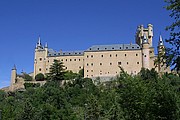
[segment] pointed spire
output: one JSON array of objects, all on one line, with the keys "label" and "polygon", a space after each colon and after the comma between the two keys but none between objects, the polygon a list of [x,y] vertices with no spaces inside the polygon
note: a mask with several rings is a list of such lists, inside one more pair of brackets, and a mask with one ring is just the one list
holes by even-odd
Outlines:
[{"label": "pointed spire", "polygon": [[48,43],[46,41],[45,48],[48,48]]},{"label": "pointed spire", "polygon": [[159,37],[159,43],[158,44],[159,46],[163,46],[164,45],[163,40],[161,34]]},{"label": "pointed spire", "polygon": [[144,32],[143,39],[143,43],[148,43],[147,37],[145,33]]},{"label": "pointed spire", "polygon": [[41,46],[41,39],[39,35],[38,42],[38,46]]},{"label": "pointed spire", "polygon": [[12,70],[16,70],[16,66],[15,63],[12,69]]}]

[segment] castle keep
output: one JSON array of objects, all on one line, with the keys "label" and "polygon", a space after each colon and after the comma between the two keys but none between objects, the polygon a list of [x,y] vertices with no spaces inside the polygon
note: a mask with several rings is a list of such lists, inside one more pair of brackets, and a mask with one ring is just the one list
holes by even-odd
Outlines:
[{"label": "castle keep", "polygon": [[[159,72],[166,72],[170,69],[166,69],[166,67],[162,65],[155,68],[155,64],[154,62],[157,57],[154,52],[153,41],[153,27],[150,23],[147,28],[142,27],[144,25],[138,26],[136,33],[135,42],[135,44],[124,44],[102,45],[94,45],[87,49],[88,50],[80,51],[67,51],[69,52],[59,51],[57,52],[52,49],[48,48],[48,45],[42,46],[40,38],[39,36],[39,39],[35,49],[34,66],[34,78],[38,73],[42,73],[44,74],[49,72],[49,69],[52,64],[54,59],[55,59],[59,60],[63,62],[66,70],[70,70],[77,73],[80,70],[84,68],[84,77],[92,78],[101,77],[113,77],[119,74],[120,70],[119,66],[120,66],[128,73],[134,75],[140,72],[141,68],[145,68],[150,69],[154,68]],[[164,51],[162,50],[164,47],[163,41],[161,35],[159,39],[158,50],[158,54],[159,54]]]}]

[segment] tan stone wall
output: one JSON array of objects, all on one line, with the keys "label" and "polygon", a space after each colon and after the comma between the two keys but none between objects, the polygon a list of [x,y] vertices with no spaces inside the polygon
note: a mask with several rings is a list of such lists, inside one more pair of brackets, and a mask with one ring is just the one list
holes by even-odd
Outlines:
[{"label": "tan stone wall", "polygon": [[142,55],[141,50],[125,50],[123,51],[107,51],[89,52],[85,52],[84,55],[84,71],[85,77],[90,77],[107,76],[114,76],[118,74],[119,74],[120,70],[119,65],[124,68],[124,70],[128,72],[130,74],[136,74],[141,70],[142,64]]},{"label": "tan stone wall", "polygon": [[37,50],[36,48],[35,52],[34,65],[34,78],[36,74],[37,76],[38,73],[42,73],[45,74],[46,72],[46,63],[47,51],[45,50]]},{"label": "tan stone wall", "polygon": [[76,73],[80,72],[78,71],[82,69],[83,69],[84,61],[84,56],[60,56],[56,57],[48,57],[46,63],[46,73],[50,72],[49,71],[50,66],[53,64],[54,59],[56,59],[62,61],[65,67],[63,67],[67,70],[70,70]]}]

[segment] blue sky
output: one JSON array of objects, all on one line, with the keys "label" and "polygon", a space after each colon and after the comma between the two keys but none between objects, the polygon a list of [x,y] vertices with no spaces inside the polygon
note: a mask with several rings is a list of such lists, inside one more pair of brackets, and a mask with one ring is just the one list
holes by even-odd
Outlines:
[{"label": "blue sky", "polygon": [[48,42],[48,46],[58,51],[61,49],[64,51],[77,50],[85,50],[92,45],[107,44],[117,44],[135,42],[134,38],[137,26],[143,24],[145,27],[149,23],[153,24],[154,28],[154,35],[153,44],[155,48],[157,46],[158,38],[161,31],[163,38],[168,38],[169,34],[164,30],[166,26],[171,24],[172,20],[169,16],[169,12],[163,8],[166,4],[161,0],[0,0],[0,49],[1,53],[0,66],[0,88],[10,85],[10,78],[11,70],[15,63],[19,74],[22,70],[28,73],[33,71],[34,48],[40,34],[42,43]]}]

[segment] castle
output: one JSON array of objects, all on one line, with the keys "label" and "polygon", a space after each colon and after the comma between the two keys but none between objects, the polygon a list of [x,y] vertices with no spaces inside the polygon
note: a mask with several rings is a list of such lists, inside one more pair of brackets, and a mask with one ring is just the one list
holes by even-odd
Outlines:
[{"label": "castle", "polygon": [[[154,62],[157,57],[154,52],[153,41],[153,26],[149,23],[147,28],[142,27],[144,25],[138,26],[135,39],[136,44],[125,44],[103,45],[94,45],[87,49],[88,50],[80,51],[71,51],[67,52],[59,51],[57,52],[52,49],[48,48],[47,42],[44,48],[41,43],[40,36],[38,42],[35,49],[34,66],[34,78],[38,73],[42,73],[45,74],[49,72],[49,69],[55,59],[59,60],[63,62],[66,70],[70,70],[77,73],[79,70],[84,69],[84,77],[91,78],[102,77],[100,78],[107,77],[112,77],[117,75],[120,71],[119,66],[120,66],[129,74],[136,75],[139,71],[140,73],[141,68],[145,68],[150,69],[154,68],[159,72],[166,72],[170,70],[166,68],[166,67],[162,65],[158,65],[158,67],[155,67],[155,62]],[[162,53],[164,48],[162,37],[160,36],[159,40],[158,49],[158,54]]]},{"label": "castle", "polygon": [[[154,68],[158,73],[170,72],[170,68],[159,62],[155,65],[155,60],[160,59],[157,57],[161,54],[164,54],[164,48],[165,48],[161,35],[159,38],[158,47],[157,45],[158,51],[158,55],[155,55],[154,50],[153,43],[153,26],[150,24],[148,24],[147,28],[144,28],[143,25],[138,26],[135,37],[135,44],[124,44],[102,45],[94,45],[86,50],[82,51],[71,51],[65,52],[61,50],[57,52],[52,49],[48,48],[48,45],[42,46],[40,36],[37,44],[36,44],[34,60],[34,72],[30,75],[34,78],[39,72],[44,74],[49,73],[49,69],[55,59],[62,61],[64,65],[66,70],[70,70],[73,72],[78,73],[82,69],[84,69],[84,77],[90,78],[94,79],[98,77],[103,80],[109,79],[118,75],[120,71],[121,66],[128,74],[135,75],[140,72],[141,68],[151,69]],[[23,88],[24,81],[21,77],[17,75],[15,66],[12,70],[11,79],[11,84],[9,88],[12,91],[19,88]]]}]

